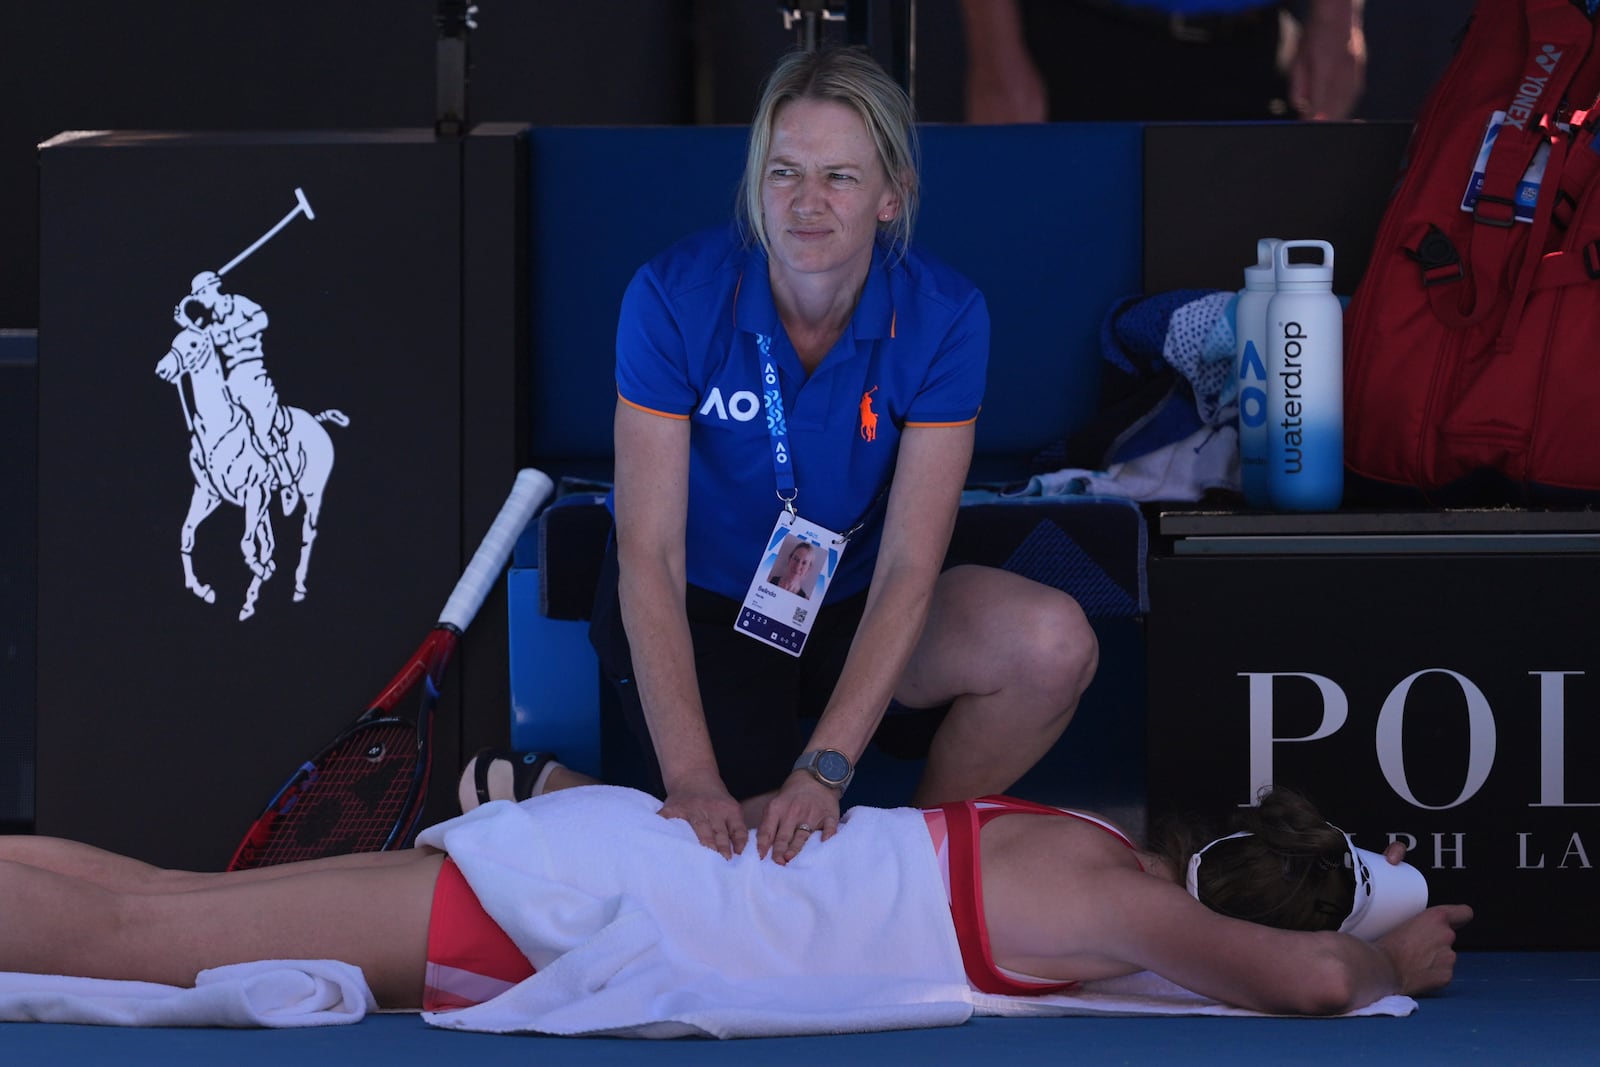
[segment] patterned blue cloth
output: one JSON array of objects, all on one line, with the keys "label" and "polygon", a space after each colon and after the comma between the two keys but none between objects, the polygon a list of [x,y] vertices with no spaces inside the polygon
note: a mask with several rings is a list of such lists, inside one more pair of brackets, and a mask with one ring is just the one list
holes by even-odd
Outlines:
[{"label": "patterned blue cloth", "polygon": [[1199,424],[1214,426],[1231,419],[1236,391],[1233,369],[1235,342],[1234,313],[1237,301],[1236,292],[1213,289],[1179,289],[1146,296],[1128,298],[1113,307],[1101,327],[1102,356],[1113,366],[1137,376],[1158,374],[1166,366],[1175,370],[1189,383]]},{"label": "patterned blue cloth", "polygon": [[1121,405],[1116,413],[1123,420],[1112,435],[1101,467],[1067,467],[1034,476],[1015,495],[1081,495],[1122,496],[1138,500],[1199,500],[1209,491],[1239,489],[1234,365],[1236,292],[1213,289],[1182,289],[1123,299],[1114,305],[1101,325],[1102,358],[1136,382],[1136,406]]}]

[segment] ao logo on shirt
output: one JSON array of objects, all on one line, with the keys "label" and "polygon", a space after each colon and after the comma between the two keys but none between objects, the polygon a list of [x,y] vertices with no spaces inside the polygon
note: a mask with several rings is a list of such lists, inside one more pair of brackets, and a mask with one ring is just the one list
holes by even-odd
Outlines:
[{"label": "ao logo on shirt", "polygon": [[761,407],[760,400],[756,393],[746,390],[740,390],[732,393],[725,403],[720,388],[714,386],[697,412],[701,416],[714,416],[719,419],[725,421],[731,417],[734,421],[747,422],[755,418]]}]

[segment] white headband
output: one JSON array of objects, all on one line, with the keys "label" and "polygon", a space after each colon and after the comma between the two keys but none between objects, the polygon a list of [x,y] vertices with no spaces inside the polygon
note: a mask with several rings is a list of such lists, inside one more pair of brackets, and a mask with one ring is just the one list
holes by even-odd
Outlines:
[{"label": "white headband", "polygon": [[[1426,880],[1420,871],[1408,863],[1392,864],[1381,854],[1357,847],[1348,833],[1334,827],[1345,839],[1347,850],[1344,860],[1346,868],[1352,870],[1355,880],[1355,894],[1351,910],[1337,930],[1368,941],[1375,940],[1426,908],[1428,896]],[[1195,852],[1188,864],[1186,887],[1190,895],[1199,900],[1198,875],[1204,853],[1221,842],[1254,835],[1249,832],[1237,832],[1215,840]]]}]

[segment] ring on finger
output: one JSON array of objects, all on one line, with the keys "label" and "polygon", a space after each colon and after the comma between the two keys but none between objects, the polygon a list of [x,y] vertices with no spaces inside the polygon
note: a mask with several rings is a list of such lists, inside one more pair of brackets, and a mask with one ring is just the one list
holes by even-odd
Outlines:
[{"label": "ring on finger", "polygon": [[795,831],[797,833],[801,832],[810,833],[814,832],[815,828],[807,824],[800,824],[796,826]]}]

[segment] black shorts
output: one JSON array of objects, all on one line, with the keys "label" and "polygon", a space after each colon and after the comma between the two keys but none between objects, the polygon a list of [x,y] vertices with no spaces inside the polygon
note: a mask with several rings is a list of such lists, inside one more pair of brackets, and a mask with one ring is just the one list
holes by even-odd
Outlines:
[{"label": "black shorts", "polygon": [[[696,675],[717,765],[731,794],[740,799],[777,789],[790,773],[806,739],[802,720],[815,720],[826,708],[847,656],[867,598],[865,592],[826,605],[818,612],[802,656],[796,658],[738,632],[734,626],[741,602],[689,585],[686,600]],[[649,779],[643,787],[662,795],[661,777],[637,690],[617,592],[619,573],[614,538],[601,570],[589,633],[605,678],[617,696],[632,740],[640,748]],[[905,709],[893,704],[873,740],[889,754],[902,758],[922,758],[947,708]]]}]

